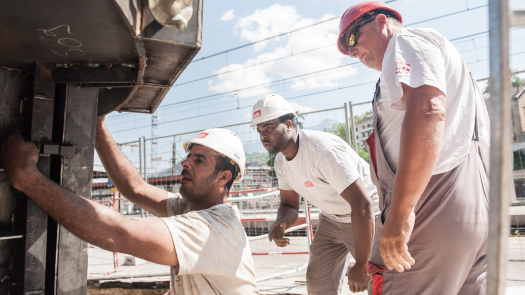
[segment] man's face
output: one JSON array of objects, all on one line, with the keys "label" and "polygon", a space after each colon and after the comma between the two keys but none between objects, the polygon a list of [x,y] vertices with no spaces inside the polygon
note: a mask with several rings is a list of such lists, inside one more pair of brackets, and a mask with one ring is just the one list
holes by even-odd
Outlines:
[{"label": "man's face", "polygon": [[181,175],[182,176],[181,183],[180,192],[183,198],[188,201],[193,202],[204,200],[213,194],[219,187],[217,180],[218,176],[215,172],[216,162],[215,156],[209,148],[195,144],[191,149],[186,159],[181,164],[183,168]]},{"label": "man's face", "polygon": [[272,154],[276,154],[285,149],[289,144],[287,128],[288,128],[286,124],[280,123],[279,119],[269,121],[257,124],[257,132],[259,133],[261,142],[267,151]]},{"label": "man's face", "polygon": [[382,13],[376,16],[375,20],[366,24],[359,29],[359,34],[356,45],[349,47],[349,52],[350,57],[359,59],[361,63],[368,67],[382,72],[382,64],[384,56],[388,43],[387,18]]}]

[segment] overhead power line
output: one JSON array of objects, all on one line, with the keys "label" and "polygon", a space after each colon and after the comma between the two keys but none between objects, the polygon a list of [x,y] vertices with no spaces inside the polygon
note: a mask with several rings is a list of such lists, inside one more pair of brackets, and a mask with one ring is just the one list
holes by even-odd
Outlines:
[{"label": "overhead power line", "polygon": [[[223,54],[240,49],[271,40],[277,38],[302,30],[328,22],[333,20],[340,19],[342,15],[340,15],[335,17],[325,20],[309,25],[276,35],[259,40],[226,50],[206,56],[198,59],[194,59],[191,63],[199,62],[200,61]],[[398,0],[390,0],[383,3],[389,3],[397,1]]]},{"label": "overhead power line", "polygon": [[[346,86],[337,88],[329,89],[321,91],[290,97],[287,99],[290,100],[315,95],[327,93],[340,90],[361,86],[375,83],[378,81],[372,81],[356,84]],[[178,119],[163,122],[158,124],[165,124],[177,122],[216,114],[242,109],[251,108],[254,106],[248,105],[249,106],[240,107],[232,109],[224,110],[219,111],[210,113]],[[117,133],[146,128],[150,127],[150,125],[141,126],[112,132],[113,133]],[[521,54],[525,54],[525,51],[517,52],[518,53],[509,54],[509,56],[517,55]],[[525,70],[516,71],[510,74],[517,74],[525,72]],[[467,63],[468,64],[486,61],[490,60],[488,59]],[[489,78],[484,78],[483,79],[479,79],[476,81],[483,81]]]},{"label": "overhead power line", "polygon": [[[228,70],[225,72],[218,73],[198,78],[180,83],[176,83],[173,87],[176,87],[212,78],[216,77],[220,75],[226,74],[253,67],[265,64],[270,62],[292,57],[303,54],[322,49],[327,48],[331,46],[335,46],[335,43],[330,43],[330,44],[312,49],[296,53],[292,53],[288,55],[275,58],[254,64],[234,69],[235,70]],[[234,48],[211,55],[198,60],[200,60],[219,55],[242,48],[275,38],[288,34],[317,25],[323,23],[340,18],[341,16],[334,18],[298,29],[270,37],[266,39]],[[432,18],[427,19],[409,24],[406,24],[405,27],[411,26],[422,23],[439,19],[455,15],[489,6],[487,5],[478,6],[473,8],[469,8],[464,10],[451,13]]]},{"label": "overhead power line", "polygon": [[[159,109],[163,109],[177,105],[185,104],[206,99],[215,98],[226,95],[239,92],[285,82],[286,81],[330,71],[335,70],[361,63],[357,62],[354,62],[352,63],[346,64],[339,66],[312,72],[278,80],[262,84],[250,86],[243,88],[220,93],[213,94],[196,98],[160,106]],[[483,5],[472,8],[469,8],[464,10],[451,13],[428,19],[405,25],[409,26],[450,16],[478,9],[488,6],[489,5]],[[292,56],[284,56],[252,65],[230,71],[231,72],[259,65],[273,61],[283,59]],[[448,40],[454,42],[463,39],[474,37],[488,33],[488,31],[486,31]],[[221,74],[217,74],[185,82],[174,86],[178,86],[194,82],[211,78]],[[291,31],[283,34],[285,34],[297,31],[323,23],[330,20],[324,21]],[[320,47],[294,54],[296,55],[321,49],[332,45],[328,45]],[[237,49],[239,48],[234,48],[215,54],[216,55]],[[247,44],[245,46],[256,44],[256,43],[265,41],[267,39]],[[280,35],[269,37],[272,38],[276,38]],[[515,29],[524,29],[522,28],[512,28]],[[396,0],[387,2],[385,3],[393,2]],[[126,114],[118,117],[126,116]],[[134,115],[133,113],[128,115]],[[113,119],[112,117],[107,119]]]}]

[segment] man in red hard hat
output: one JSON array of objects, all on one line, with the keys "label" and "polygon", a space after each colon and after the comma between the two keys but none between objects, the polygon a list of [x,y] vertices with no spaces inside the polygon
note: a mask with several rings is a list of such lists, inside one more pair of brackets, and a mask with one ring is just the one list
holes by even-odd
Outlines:
[{"label": "man in red hard hat", "polygon": [[486,250],[488,230],[488,185],[489,117],[480,92],[460,54],[452,44],[435,30],[429,29],[403,28],[401,14],[380,1],[367,1],[352,6],[342,15],[337,43],[340,52],[353,58],[357,58],[366,66],[381,72],[374,97],[374,131],[367,141],[370,150],[372,177],[379,191],[381,215],[376,222],[376,235],[367,271],[372,275],[372,285],[369,292],[375,294],[486,294]]}]

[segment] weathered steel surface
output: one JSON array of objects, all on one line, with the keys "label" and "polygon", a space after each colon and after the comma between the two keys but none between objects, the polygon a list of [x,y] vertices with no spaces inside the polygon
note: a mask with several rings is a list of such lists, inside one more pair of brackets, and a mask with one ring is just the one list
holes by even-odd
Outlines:
[{"label": "weathered steel surface", "polygon": [[[35,292],[44,290],[45,286],[46,253],[47,241],[47,229],[48,215],[32,201],[28,199],[27,208],[25,257],[24,288],[24,292]],[[31,130],[31,141],[38,143],[51,142],[52,136],[54,105],[54,95],[55,85],[52,79],[52,70],[43,64],[37,63],[35,67],[35,73],[34,94],[32,99]],[[44,176],[50,177],[51,169],[51,157],[40,157],[37,167]]]},{"label": "weathered steel surface", "polygon": [[[75,84],[67,84],[67,100],[65,114],[63,145],[73,143],[76,147],[76,154],[72,157],[63,158],[62,183],[63,187],[83,197],[91,198],[91,183],[92,179],[97,101],[98,89],[94,88],[76,88]],[[87,267],[87,244],[60,225],[58,242],[56,294],[64,294],[73,295],[86,293]]]},{"label": "weathered steel surface", "polygon": [[[151,13],[147,0],[101,0],[79,1],[47,0],[36,1],[30,0],[19,0],[15,1],[0,1],[0,36],[4,36],[5,41],[0,48],[0,65],[33,71],[34,62],[41,62],[54,66],[55,82],[78,83],[80,87],[100,87],[101,91],[107,87],[129,87],[128,91],[105,92],[100,103],[99,116],[113,110],[132,112],[153,113],[165,96],[172,85],[200,49],[202,32],[202,0],[193,0],[191,5],[192,15],[184,29],[165,27],[157,22]],[[107,86],[100,83],[112,83]]]},{"label": "weathered steel surface", "polygon": [[[23,72],[4,68],[0,68],[0,143],[4,140],[10,130],[15,127],[22,127],[20,109],[21,101],[24,97],[25,89],[27,85],[32,83],[32,79],[28,79]],[[23,239],[10,239],[8,240],[0,240],[0,294],[8,294],[11,288],[11,284],[14,282],[21,286],[23,269],[15,267],[15,263],[20,263],[20,260],[14,261],[14,254],[17,248],[23,247]],[[23,228],[25,216],[20,216],[16,211],[17,200],[16,195],[4,171],[0,171],[0,231],[9,231]],[[22,252],[20,257],[23,258]]]}]

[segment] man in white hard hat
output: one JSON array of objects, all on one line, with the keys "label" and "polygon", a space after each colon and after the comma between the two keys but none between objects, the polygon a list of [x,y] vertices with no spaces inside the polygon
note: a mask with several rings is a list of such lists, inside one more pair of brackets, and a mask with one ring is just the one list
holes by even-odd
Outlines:
[{"label": "man in white hard hat", "polygon": [[341,53],[360,60],[364,65],[381,73],[373,100],[374,116],[374,132],[367,140],[370,150],[372,174],[380,195],[382,215],[377,219],[376,237],[370,259],[369,270],[373,277],[373,294],[486,294],[486,254],[488,231],[488,153],[490,146],[490,123],[483,97],[461,55],[451,42],[435,30],[419,28],[403,28],[401,14],[381,1],[365,1],[352,6],[342,15],[337,46]]},{"label": "man in white hard hat", "polygon": [[291,242],[283,236],[285,231],[297,222],[299,205],[299,194],[323,211],[319,216],[319,224],[310,251],[310,260],[306,276],[308,294],[340,294],[343,283],[345,263],[350,254],[355,258],[356,263],[348,272],[349,287],[352,292],[359,292],[367,289],[368,277],[366,266],[371,251],[374,232],[374,217],[378,212],[377,193],[370,177],[368,164],[353,151],[347,143],[337,136],[329,133],[298,129],[295,121],[296,115],[290,104],[282,96],[271,94],[258,99],[253,109],[251,126],[257,126],[261,142],[270,153],[277,154],[275,161],[275,169],[279,184],[281,201],[276,220],[269,231],[269,238],[282,248]]},{"label": "man in white hard hat", "polygon": [[34,144],[24,140],[17,131],[13,132],[0,147],[0,158],[13,186],[24,193],[59,223],[71,232],[89,243],[110,251],[126,253],[156,263],[171,266],[171,294],[260,294],[256,285],[254,267],[250,247],[236,207],[226,202],[229,190],[233,182],[241,181],[246,159],[241,141],[232,131],[224,129],[207,129],[191,140],[184,143],[184,148],[188,154],[187,158],[181,163],[183,167],[180,194],[171,194],[144,182],[136,170],[122,154],[105,127],[103,119],[97,121],[96,148],[109,176],[114,184],[125,197],[161,218],[151,218],[130,220],[112,209],[68,191],[45,177],[35,168],[39,155]]}]

